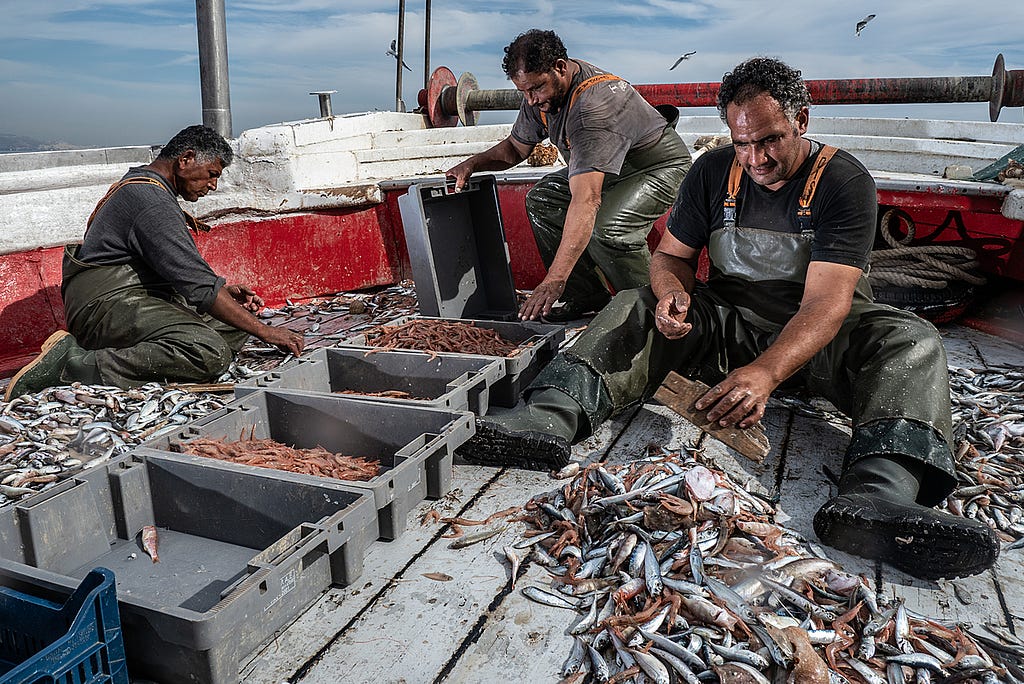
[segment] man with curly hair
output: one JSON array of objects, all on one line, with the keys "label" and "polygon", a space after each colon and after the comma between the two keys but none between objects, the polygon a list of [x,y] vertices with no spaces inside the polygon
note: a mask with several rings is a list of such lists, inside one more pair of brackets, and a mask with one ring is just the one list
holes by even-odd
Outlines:
[{"label": "man with curly hair", "polygon": [[[936,328],[910,313],[875,303],[865,274],[876,228],[877,201],[874,180],[852,155],[806,137],[810,99],[800,72],[775,59],[754,57],[724,76],[717,101],[733,143],[700,156],[681,186],[664,235],[651,262],[651,286],[619,293],[573,346],[555,358],[526,390],[526,405],[508,414],[478,420],[478,435],[462,449],[468,461],[551,467],[567,462],[570,443],[589,435],[606,417],[652,395],[670,370],[701,380],[712,387],[695,405],[721,426],[747,428],[761,420],[771,393],[784,382],[800,383],[850,415],[853,427],[837,492],[814,516],[814,529],[822,540],[847,552],[887,562],[918,577],[931,579],[975,574],[994,564],[1000,545],[987,524],[934,510],[955,487],[947,363]],[[698,255],[706,247],[711,267],[707,283],[696,281]]]},{"label": "man with curly hair", "polygon": [[226,285],[225,279],[216,275],[200,254],[190,231],[208,228],[179,207],[177,197],[191,203],[217,189],[219,177],[233,159],[233,151],[224,138],[211,128],[198,125],[183,129],[166,144],[152,163],[131,170],[102,197],[89,219],[82,245],[67,245],[63,263],[62,293],[69,332],[57,331],[46,340],[39,355],[12,378],[4,400],[52,386],[74,382],[131,387],[152,381],[209,382],[223,374],[250,334],[297,356],[303,349],[303,336],[286,329],[261,324],[253,315],[263,302],[247,285]]},{"label": "man with curly hair", "polygon": [[[581,60],[569,58],[562,42],[554,32],[534,29],[520,35],[505,50],[503,70],[523,95],[523,103],[510,135],[493,147],[458,164],[447,172],[460,190],[473,172],[505,170],[525,160],[537,144],[549,137],[569,166],[542,178],[527,195],[526,209],[547,273],[519,311],[520,318],[568,321],[598,310],[610,300],[609,285],[615,292],[647,285],[650,254],[646,238],[656,220],[666,212],[690,164],[690,154],[672,126],[625,81]],[[553,305],[561,299],[564,305],[552,311]]]}]

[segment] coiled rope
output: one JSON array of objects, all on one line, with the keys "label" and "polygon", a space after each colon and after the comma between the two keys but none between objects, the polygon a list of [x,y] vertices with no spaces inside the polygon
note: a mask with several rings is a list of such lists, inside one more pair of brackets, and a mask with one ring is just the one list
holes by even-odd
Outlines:
[{"label": "coiled rope", "polygon": [[882,237],[891,248],[871,251],[869,280],[873,286],[920,287],[930,289],[945,289],[952,281],[963,281],[972,285],[981,285],[986,282],[984,278],[971,272],[979,266],[974,249],[952,245],[926,245],[908,246],[914,238],[916,227],[911,217],[896,215],[896,227],[902,221],[906,227],[906,237],[901,240],[894,238],[892,220],[896,210],[890,209],[883,216],[880,227]]}]

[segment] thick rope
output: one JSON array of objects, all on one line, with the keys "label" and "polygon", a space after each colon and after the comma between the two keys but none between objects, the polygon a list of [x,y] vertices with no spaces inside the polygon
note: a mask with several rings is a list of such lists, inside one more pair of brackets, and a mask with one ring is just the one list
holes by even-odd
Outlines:
[{"label": "thick rope", "polygon": [[952,245],[930,245],[908,246],[915,236],[915,224],[909,216],[897,217],[895,223],[899,224],[901,220],[905,223],[907,234],[903,240],[897,240],[892,233],[892,220],[896,210],[890,209],[883,216],[880,226],[882,237],[891,248],[871,251],[869,280],[873,286],[920,287],[930,289],[945,289],[952,281],[963,281],[972,285],[983,285],[986,279],[971,272],[979,266],[975,251],[969,248]]}]

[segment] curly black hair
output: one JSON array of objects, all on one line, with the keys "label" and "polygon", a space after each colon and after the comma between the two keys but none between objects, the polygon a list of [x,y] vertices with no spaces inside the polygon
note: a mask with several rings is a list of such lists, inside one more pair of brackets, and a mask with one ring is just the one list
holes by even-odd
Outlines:
[{"label": "curly black hair", "polygon": [[227,142],[218,132],[211,128],[203,125],[192,125],[178,132],[160,151],[157,159],[173,160],[190,149],[194,152],[197,159],[201,164],[218,158],[224,167],[229,166],[233,160],[233,151]]},{"label": "curly black hair", "polygon": [[729,103],[742,104],[765,92],[776,100],[789,120],[793,121],[803,107],[810,107],[811,99],[800,70],[793,69],[780,60],[766,57],[754,57],[743,62],[724,75],[718,95],[717,106],[722,120],[726,122],[726,110]]},{"label": "curly black hair", "polygon": [[560,59],[567,60],[568,56],[566,49],[562,41],[553,31],[547,30],[531,29],[519,35],[504,49],[505,55],[501,66],[506,74],[510,78],[517,73],[546,73],[553,69],[556,61]]}]

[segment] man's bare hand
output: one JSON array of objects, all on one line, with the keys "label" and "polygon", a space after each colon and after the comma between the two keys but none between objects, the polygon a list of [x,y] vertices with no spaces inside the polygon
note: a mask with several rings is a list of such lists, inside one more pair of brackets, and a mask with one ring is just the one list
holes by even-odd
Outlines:
[{"label": "man's bare hand", "polygon": [[708,409],[708,419],[724,427],[735,426],[746,428],[753,426],[763,417],[768,399],[778,384],[769,373],[753,365],[747,365],[733,371],[721,382],[712,388],[696,402],[696,408],[700,410]]},{"label": "man's bare hand", "polygon": [[553,306],[564,291],[565,285],[565,280],[545,278],[533,291],[519,311],[519,320],[535,320],[550,313]]},{"label": "man's bare hand", "polygon": [[248,286],[240,284],[226,285],[225,290],[230,294],[232,298],[248,311],[255,313],[264,305],[264,301],[251,289]]},{"label": "man's bare hand", "polygon": [[297,357],[301,355],[304,347],[304,339],[302,335],[282,327],[266,325],[261,325],[262,330],[257,336],[264,342],[275,346],[284,352],[290,353]]},{"label": "man's bare hand", "polygon": [[446,171],[445,174],[447,178],[455,179],[455,192],[460,192],[475,169],[471,159],[467,159]]},{"label": "man's bare hand", "polygon": [[675,290],[662,297],[658,302],[655,309],[655,321],[657,329],[667,338],[673,340],[682,338],[692,330],[692,324],[684,322],[688,313],[690,302],[690,295],[682,290]]}]

